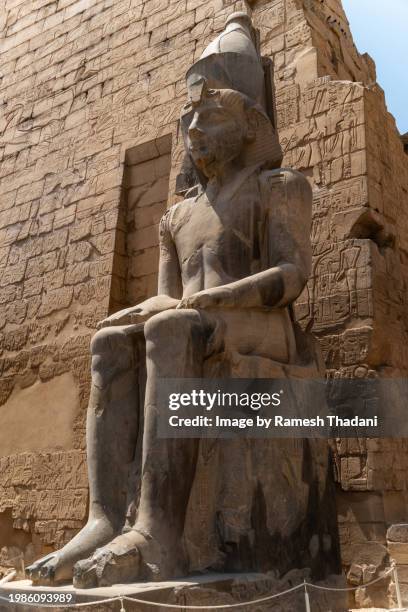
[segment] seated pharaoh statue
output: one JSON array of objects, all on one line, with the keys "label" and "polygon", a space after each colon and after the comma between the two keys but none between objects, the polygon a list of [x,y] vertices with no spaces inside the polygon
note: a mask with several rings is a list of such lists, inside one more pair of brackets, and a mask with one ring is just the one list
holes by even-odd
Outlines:
[{"label": "seated pharaoh statue", "polygon": [[312,191],[306,178],[295,170],[279,168],[282,157],[273,120],[269,68],[258,52],[256,33],[248,16],[239,12],[229,17],[225,31],[212,43],[187,73],[188,102],[182,110],[181,123],[187,159],[194,171],[197,183],[186,191],[185,199],[171,206],[161,220],[158,296],[105,318],[92,341],[92,384],[87,420],[87,449],[90,495],[88,523],[64,548],[37,561],[26,570],[33,583],[52,585],[73,579],[74,586],[82,588],[145,580],[165,580],[197,571],[275,571],[279,574],[296,567],[327,568],[336,556],[327,441],[297,440],[228,440],[162,439],[157,436],[159,414],[157,391],[159,379],[219,377],[266,378],[321,374],[321,361],[313,340],[296,325],[292,305],[305,286],[311,270],[311,247],[310,238]]}]

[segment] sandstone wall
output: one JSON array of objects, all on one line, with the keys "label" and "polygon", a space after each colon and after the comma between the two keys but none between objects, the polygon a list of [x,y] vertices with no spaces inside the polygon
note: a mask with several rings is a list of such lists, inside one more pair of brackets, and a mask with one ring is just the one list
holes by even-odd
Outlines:
[{"label": "sandstone wall", "polygon": [[[406,213],[408,165],[393,119],[387,114],[382,92],[375,84],[375,70],[372,60],[356,51],[340,0],[256,0],[250,3],[219,0],[6,0],[0,11],[1,102],[0,133],[0,294],[1,406],[0,460],[6,466],[0,472],[0,532],[5,534],[1,562],[23,549],[27,560],[68,540],[86,517],[86,492],[84,459],[84,421],[89,383],[88,343],[98,321],[111,311],[155,293],[158,220],[167,202],[171,205],[183,151],[177,121],[185,93],[184,73],[234,9],[252,10],[255,24],[260,30],[263,53],[274,58],[279,131],[286,164],[302,170],[315,187],[313,275],[297,307],[298,319],[320,337],[331,376],[404,374],[407,367],[406,340]],[[358,543],[385,542],[386,526],[406,517],[406,450],[403,442],[367,442],[360,440],[339,443],[335,449],[339,487],[339,519],[345,564],[359,574]],[[380,563],[385,551],[374,544]]]}]

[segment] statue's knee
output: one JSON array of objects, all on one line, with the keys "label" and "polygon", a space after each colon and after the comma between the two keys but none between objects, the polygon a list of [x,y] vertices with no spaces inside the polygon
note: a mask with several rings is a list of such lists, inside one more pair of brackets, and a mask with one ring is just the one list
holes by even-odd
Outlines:
[{"label": "statue's knee", "polygon": [[114,352],[126,343],[126,337],[119,327],[107,327],[107,328],[103,328],[96,332],[92,338],[90,347],[92,355],[110,353]]},{"label": "statue's knee", "polygon": [[176,349],[178,344],[185,338],[189,338],[195,329],[198,333],[201,328],[201,322],[199,314],[194,310],[172,310],[160,313],[150,318],[145,325],[144,331],[147,344],[155,345],[159,342],[161,343],[168,340],[173,348]]},{"label": "statue's knee", "polygon": [[145,323],[144,330],[145,338],[147,342],[155,343],[165,336],[169,334],[171,313],[169,312],[163,312],[153,316]]},{"label": "statue's knee", "polygon": [[94,383],[100,386],[105,386],[113,379],[116,374],[129,368],[132,366],[132,345],[131,340],[119,327],[109,327],[99,330],[93,337],[91,343],[92,365],[92,376]]}]

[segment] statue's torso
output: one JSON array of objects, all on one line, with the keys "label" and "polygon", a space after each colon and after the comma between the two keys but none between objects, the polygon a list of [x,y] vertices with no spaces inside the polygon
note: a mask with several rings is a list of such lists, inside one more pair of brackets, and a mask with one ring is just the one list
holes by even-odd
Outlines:
[{"label": "statue's torso", "polygon": [[184,298],[201,290],[224,285],[285,263],[292,263],[308,275],[311,263],[311,250],[309,234],[311,212],[310,189],[307,181],[300,173],[290,169],[266,170],[262,171],[255,169],[242,172],[234,183],[213,202],[209,202],[205,192],[194,198],[186,199],[168,210],[163,220],[162,228],[168,240],[174,245],[180,268]]},{"label": "statue's torso", "polygon": [[[256,169],[244,171],[225,192],[220,194],[214,202],[210,202],[205,193],[182,201],[168,210],[162,221],[162,240],[166,248],[174,246],[180,269],[184,298],[203,290],[232,283],[291,260],[301,246],[296,234],[303,233],[307,223],[308,208],[303,201],[306,179],[297,172],[286,169],[262,171]],[[234,308],[207,309],[206,314],[222,322],[223,346],[242,355],[259,355],[281,363],[291,363],[295,360],[296,349],[292,321],[286,308],[241,308],[238,302]],[[162,253],[165,260],[170,251]]]},{"label": "statue's torso", "polygon": [[184,297],[206,288],[221,286],[246,277],[261,270],[260,255],[259,233],[265,214],[265,207],[260,194],[257,172],[229,197],[219,198],[211,204],[204,192],[195,198],[185,200],[173,208],[169,220],[169,227],[176,249],[181,271]]}]

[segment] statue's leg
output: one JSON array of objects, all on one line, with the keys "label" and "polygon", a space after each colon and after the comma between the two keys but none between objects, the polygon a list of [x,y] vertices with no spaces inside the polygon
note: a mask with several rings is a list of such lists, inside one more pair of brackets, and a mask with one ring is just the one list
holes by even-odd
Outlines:
[{"label": "statue's leg", "polygon": [[76,564],[74,571],[74,585],[80,588],[149,579],[168,579],[186,572],[186,561],[181,543],[187,506],[195,471],[199,440],[191,439],[157,439],[158,422],[157,389],[160,378],[200,378],[207,347],[207,340],[212,333],[211,323],[205,321],[196,310],[178,310],[155,315],[145,325],[147,364],[147,383],[145,403],[145,422],[143,444],[143,461],[141,495],[136,523],[132,530],[119,536],[98,551],[90,558]]},{"label": "statue's leg", "polygon": [[50,554],[27,568],[27,576],[37,584],[54,584],[71,578],[74,564],[111,540],[114,535],[120,532],[125,520],[128,471],[133,458],[138,428],[138,404],[137,339],[133,333],[134,326],[105,328],[97,332],[91,341],[92,365],[92,383],[87,415],[87,452],[89,483],[89,517],[86,525],[75,537],[60,550]]}]

